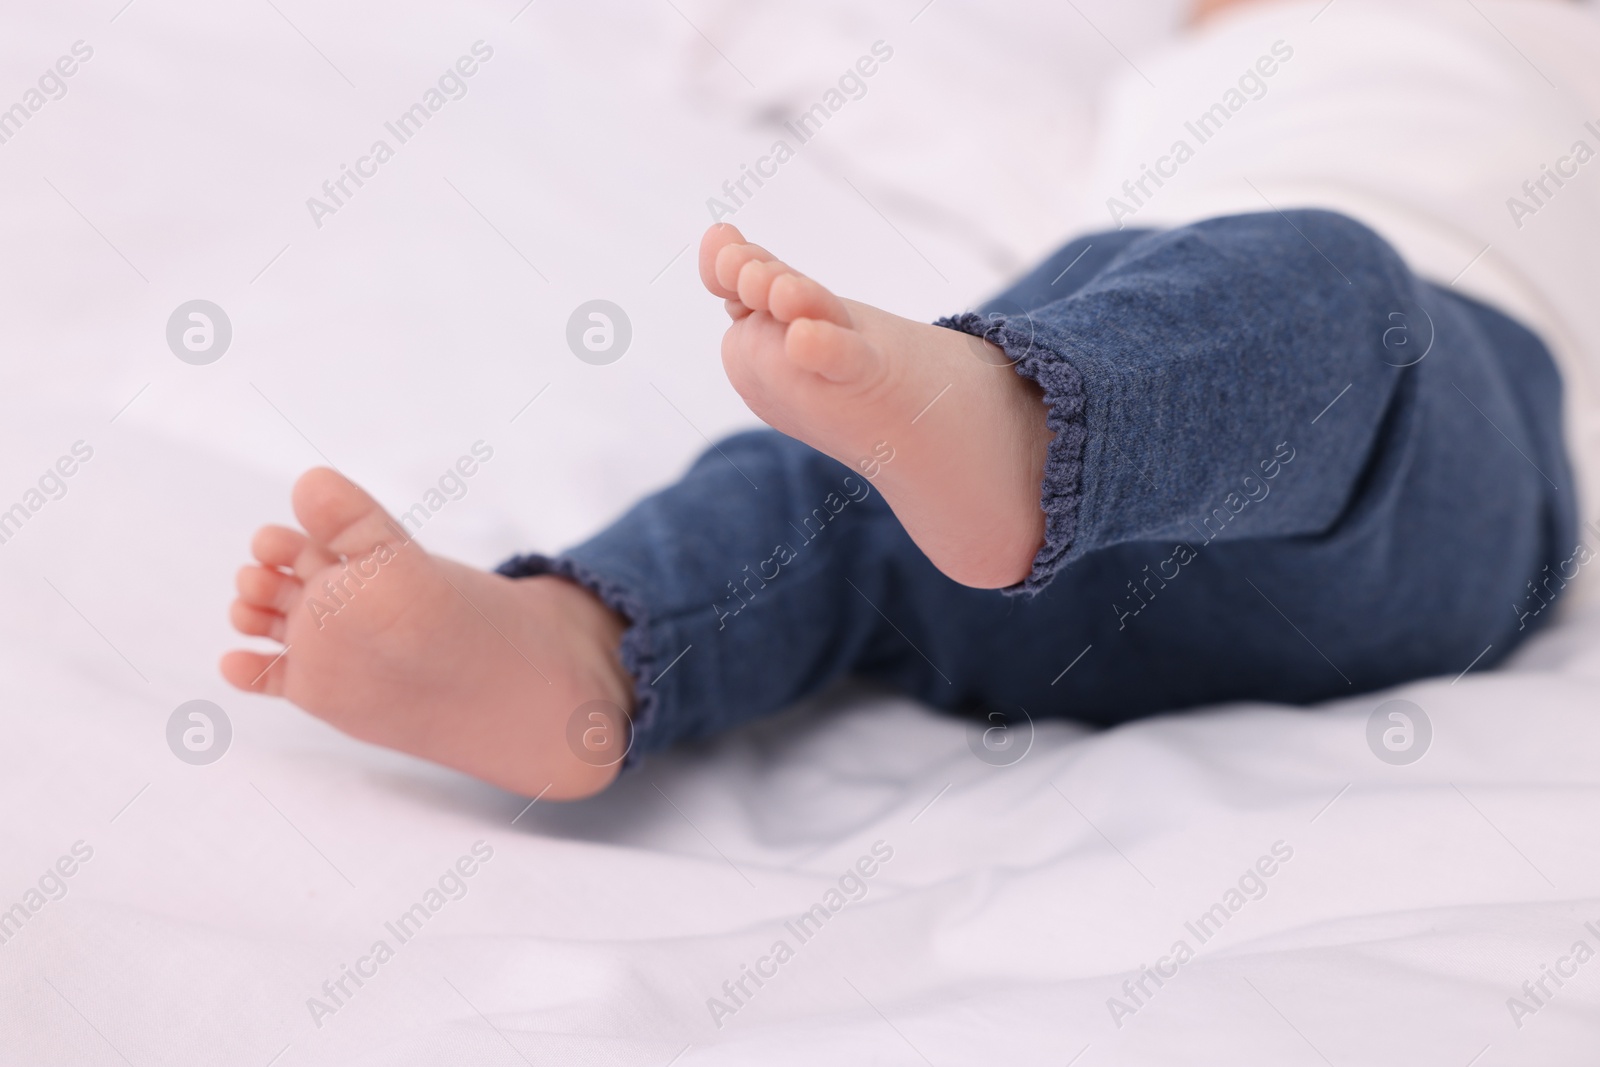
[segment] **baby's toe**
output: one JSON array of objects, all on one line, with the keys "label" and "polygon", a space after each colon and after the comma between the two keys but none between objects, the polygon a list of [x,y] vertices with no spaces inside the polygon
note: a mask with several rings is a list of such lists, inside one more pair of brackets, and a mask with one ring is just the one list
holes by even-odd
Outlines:
[{"label": "baby's toe", "polygon": [[284,672],[287,664],[284,655],[272,656],[241,650],[234,650],[225,654],[220,663],[220,671],[226,681],[239,689],[282,697],[284,690]]},{"label": "baby's toe", "polygon": [[300,531],[281,526],[270,525],[261,527],[254,536],[251,543],[251,553],[258,561],[267,566],[288,569],[293,567],[297,558],[308,543],[306,536]]},{"label": "baby's toe", "polygon": [[718,278],[716,266],[718,258],[723,249],[732,245],[745,243],[744,237],[736,227],[727,223],[719,223],[710,227],[703,236],[699,249],[698,266],[702,282],[711,294],[727,299],[733,299],[736,295],[734,287],[722,283]]},{"label": "baby's toe", "polygon": [[754,311],[770,311],[769,298],[773,283],[779,278],[792,273],[791,268],[777,260],[757,261],[752,260],[746,263],[739,273],[737,287],[740,301]]},{"label": "baby's toe", "polygon": [[819,283],[803,275],[790,271],[773,278],[767,292],[767,310],[781,322],[789,323],[801,318],[823,320],[842,327],[852,327],[852,322],[845,305],[840,299]]},{"label": "baby's toe", "polygon": [[403,543],[404,533],[371,496],[341,474],[329,468],[314,468],[301,476],[293,489],[292,502],[297,517],[313,542],[330,553],[348,557],[364,554],[383,543],[398,551],[397,541]]},{"label": "baby's toe", "polygon": [[737,297],[739,278],[745,266],[752,262],[767,262],[775,258],[770,252],[757,245],[745,243],[725,245],[717,255],[714,268],[717,281],[732,296]]},{"label": "baby's toe", "polygon": [[790,361],[802,368],[836,383],[866,384],[875,379],[885,365],[879,350],[859,332],[828,321],[807,318],[797,320],[789,326],[785,340],[785,351]]},{"label": "baby's toe", "polygon": [[286,614],[304,588],[300,580],[273,569],[257,566],[245,566],[240,569],[236,576],[236,586],[241,600],[247,604],[264,609]]},{"label": "baby's toe", "polygon": [[297,576],[303,579],[338,562],[337,557],[321,548],[300,531],[281,526],[269,525],[261,528],[252,539],[251,554],[266,567],[293,570]]},{"label": "baby's toe", "polygon": [[287,621],[282,614],[250,604],[241,599],[233,602],[230,608],[230,622],[239,633],[249,636],[267,637],[282,642],[286,634]]}]

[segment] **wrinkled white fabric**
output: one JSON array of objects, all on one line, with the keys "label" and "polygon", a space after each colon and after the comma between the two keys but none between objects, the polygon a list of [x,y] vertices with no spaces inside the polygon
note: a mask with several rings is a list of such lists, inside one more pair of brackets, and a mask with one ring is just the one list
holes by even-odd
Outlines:
[{"label": "wrinkled white fabric", "polygon": [[[1496,674],[1437,679],[1312,710],[1247,705],[1149,721],[1098,735],[1042,723],[1019,764],[997,769],[973,757],[966,726],[902,702],[857,693],[655,760],[591,803],[555,808],[344,738],[283,703],[232,693],[215,676],[233,575],[256,524],[286,520],[289,478],[325,455],[402,511],[480,438],[496,455],[421,533],[427,546],[477,564],[578,539],[727,430],[750,423],[716,363],[721,310],[701,293],[683,247],[698,237],[710,193],[769,138],[728,118],[786,98],[768,55],[788,55],[803,102],[881,37],[902,60],[737,216],[738,224],[843,291],[927,318],[980,298],[1004,280],[975,233],[1017,267],[1067,231],[1061,189],[1088,187],[1081,98],[1003,94],[1075,149],[1012,178],[1027,195],[971,197],[988,167],[954,119],[989,108],[985,74],[1056,84],[1123,61],[1070,9],[1038,13],[1051,41],[983,36],[990,5],[947,0],[864,15],[858,6],[677,5],[757,86],[753,89],[668,5],[516,5],[279,7],[358,88],[353,89],[272,9],[139,0],[112,23],[60,5],[7,16],[0,66],[28,78],[81,37],[97,55],[0,155],[6,250],[0,269],[8,357],[0,365],[0,500],[13,501],[79,439],[95,453],[0,552],[0,910],[39,894],[41,904],[0,947],[0,1065],[191,1064],[924,1064],[1418,1063],[1588,1065],[1600,1031],[1600,960],[1531,1003],[1524,991],[1600,924],[1597,777],[1600,617],[1576,611]],[[497,50],[481,75],[321,230],[304,202],[478,38]],[[562,341],[570,310],[599,294],[628,308],[635,348],[610,368],[579,363]],[[212,298],[233,317],[234,349],[208,368],[173,359],[161,331],[176,304]],[[232,748],[207,768],[178,762],[163,734],[176,706],[213,699],[232,719]],[[1367,747],[1368,715],[1396,695],[1425,709],[1434,739],[1420,763],[1388,766]],[[804,944],[788,929],[880,843],[893,853]],[[1140,65],[1156,8],[1078,3]],[[962,184],[934,165],[897,166],[889,138],[947,145]],[[1134,1002],[1125,989],[1182,939],[1195,956]],[[794,953],[735,1006],[726,990],[785,938]],[[1240,905],[1204,945],[1186,928],[1233,889]],[[442,904],[404,944],[387,929],[433,889]],[[481,841],[493,854],[458,883],[440,880]],[[349,967],[371,972],[334,1006],[323,989]],[[1276,845],[1293,853],[1258,884],[1244,877]],[[966,82],[927,57],[967,55]],[[1059,210],[1048,233],[1018,223]]]}]

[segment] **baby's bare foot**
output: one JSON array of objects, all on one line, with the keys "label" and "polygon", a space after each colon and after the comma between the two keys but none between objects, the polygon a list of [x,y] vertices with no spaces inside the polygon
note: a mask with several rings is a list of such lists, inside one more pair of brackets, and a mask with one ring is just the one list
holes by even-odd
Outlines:
[{"label": "baby's bare foot", "polygon": [[724,299],[733,322],[722,343],[722,359],[730,380],[754,413],[774,427],[851,466],[873,456],[880,441],[893,448],[893,462],[881,465],[873,480],[913,540],[941,571],[959,583],[988,589],[1011,585],[1025,578],[1044,539],[1045,519],[1039,499],[1049,433],[1041,391],[1017,374],[1000,348],[962,333],[917,322],[841,298],[749,243],[732,225],[720,224],[707,231],[700,249],[700,272],[707,289]]},{"label": "baby's bare foot", "polygon": [[631,684],[617,657],[624,621],[584,589],[556,577],[509,579],[429,555],[362,490],[332,470],[315,469],[300,477],[293,492],[293,508],[305,532],[270,525],[257,532],[251,548],[260,565],[242,567],[231,621],[241,633],[272,638],[285,646],[279,656],[233,650],[220,663],[224,678],[241,689],[282,696],[352,736],[442,763],[524,795],[566,800],[599,792],[616,776],[617,763],[594,750],[595,724],[616,730],[611,747],[619,756],[626,723],[596,719],[585,721],[586,759],[570,741],[572,716],[581,706],[600,700],[625,714],[632,708]]}]

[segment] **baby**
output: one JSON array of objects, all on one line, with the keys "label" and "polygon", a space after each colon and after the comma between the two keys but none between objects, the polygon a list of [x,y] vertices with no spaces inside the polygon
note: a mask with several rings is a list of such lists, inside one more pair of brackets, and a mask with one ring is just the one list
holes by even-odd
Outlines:
[{"label": "baby", "polygon": [[[237,630],[282,643],[281,653],[229,652],[221,671],[235,687],[284,697],[353,736],[428,758],[525,795],[572,800],[599,792],[640,755],[779,710],[847,675],[870,678],[942,709],[999,716],[1066,716],[1098,725],[1225,700],[1318,701],[1497,662],[1542,623],[1577,555],[1576,485],[1563,435],[1563,382],[1552,352],[1559,330],[1508,296],[1492,305],[1449,286],[1441,246],[1414,239],[1406,198],[1344,194],[1334,162],[1325,189],[1281,210],[1241,173],[1219,194],[1221,148],[1183,191],[1142,178],[1152,157],[1132,156],[1130,190],[1108,207],[1119,228],[1075,239],[987,306],[927,325],[839,296],[722,223],[704,234],[699,276],[732,319],[721,348],[732,385],[771,430],[741,434],[712,447],[683,478],[562,556],[517,556],[490,574],[429,554],[363,490],[328,468],[306,472],[292,490],[299,530],[267,525],[255,535],[231,615]],[[1255,83],[1310,97],[1357,132],[1376,114],[1405,113],[1407,97],[1341,104],[1350,69],[1319,68],[1294,83],[1285,25],[1361,40],[1399,4],[1346,0],[1324,17],[1317,3],[1210,3],[1202,13],[1229,8],[1187,48],[1258,49]],[[1473,33],[1417,1],[1416,24],[1437,35]],[[1353,167],[1337,123],[1323,117],[1329,151]],[[1149,116],[1141,120],[1165,140],[1186,135]],[[1517,260],[1481,269],[1514,276]],[[1278,155],[1316,167],[1292,145]],[[1564,31],[1592,44],[1592,25]]]}]

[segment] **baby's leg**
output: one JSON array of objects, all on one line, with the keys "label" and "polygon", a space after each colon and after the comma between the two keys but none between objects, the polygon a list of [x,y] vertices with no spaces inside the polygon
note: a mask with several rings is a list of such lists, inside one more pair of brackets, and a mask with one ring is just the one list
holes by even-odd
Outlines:
[{"label": "baby's leg", "polygon": [[[984,558],[1004,557],[996,573],[1017,574],[1017,528],[1038,547],[1025,586],[1036,591],[1062,566],[1115,543],[1199,537],[1205,541],[1323,535],[1350,509],[1397,426],[1447,451],[1436,459],[1457,475],[1463,454],[1485,448],[1484,430],[1522,456],[1521,437],[1533,433],[1535,451],[1553,450],[1549,471],[1526,463],[1491,508],[1513,543],[1485,543],[1487,566],[1535,540],[1552,508],[1572,519],[1560,488],[1567,464],[1551,429],[1559,419],[1559,379],[1537,339],[1495,314],[1538,352],[1532,379],[1478,322],[1475,306],[1418,281],[1379,237],[1348,218],[1323,211],[1225,217],[1161,234],[1113,233],[1080,244],[1102,250],[1067,283],[1042,280],[1061,256],[984,310],[940,322],[985,343],[967,348],[943,331],[837,298],[722,224],[707,231],[701,272],[735,319],[722,348],[731,379],[757,415],[847,464],[877,438],[891,438],[900,457],[878,484],[911,536],[941,571],[967,585]],[[1226,504],[1229,519],[1271,488],[1261,478],[1295,450],[1313,457],[1316,476],[1277,486],[1279,503],[1203,530],[1201,522]],[[954,400],[936,426],[916,427],[907,414],[945,388]],[[1464,482],[1450,503],[1476,517],[1482,508]],[[1010,366],[1039,389],[1014,389],[992,372]],[[1016,520],[1026,490],[1044,505]],[[1420,406],[1430,420],[1419,428],[1408,423]],[[1473,400],[1465,386],[1474,380],[1485,393]]]},{"label": "baby's leg", "polygon": [[[1349,219],[1316,211],[1223,218],[1163,234],[1103,234],[1078,244],[1086,259],[1063,278],[1074,248],[1021,284],[989,315],[962,316],[951,324],[984,335],[1041,388],[1051,437],[1040,489],[1047,529],[1021,598],[962,586],[940,575],[923,545],[946,521],[963,536],[984,530],[968,491],[951,492],[937,462],[911,465],[912,451],[951,443],[907,433],[915,408],[884,392],[859,394],[834,374],[828,345],[849,365],[903,361],[906,372],[873,370],[889,381],[921,383],[924,331],[900,329],[853,304],[840,309],[806,283],[755,250],[738,269],[742,309],[748,271],[765,273],[768,311],[739,315],[724,353],[739,385],[792,434],[833,451],[837,462],[771,434],[744,434],[702,457],[690,474],[563,558],[513,560],[506,573],[559,572],[601,591],[634,625],[624,643],[638,698],[635,751],[647,751],[783,707],[847,672],[879,678],[940,706],[1010,706],[1101,722],[1228,698],[1311,701],[1496,662],[1542,619],[1527,585],[1571,554],[1571,483],[1559,438],[1559,379],[1538,340],[1504,317],[1416,280],[1381,239]],[[991,478],[1007,485],[1034,462],[1025,450],[1000,450]],[[793,340],[800,316],[783,301],[803,297],[829,328]],[[971,421],[951,434],[982,443],[986,427]],[[914,498],[920,529],[893,519]],[[945,370],[949,349],[926,360]]]}]

